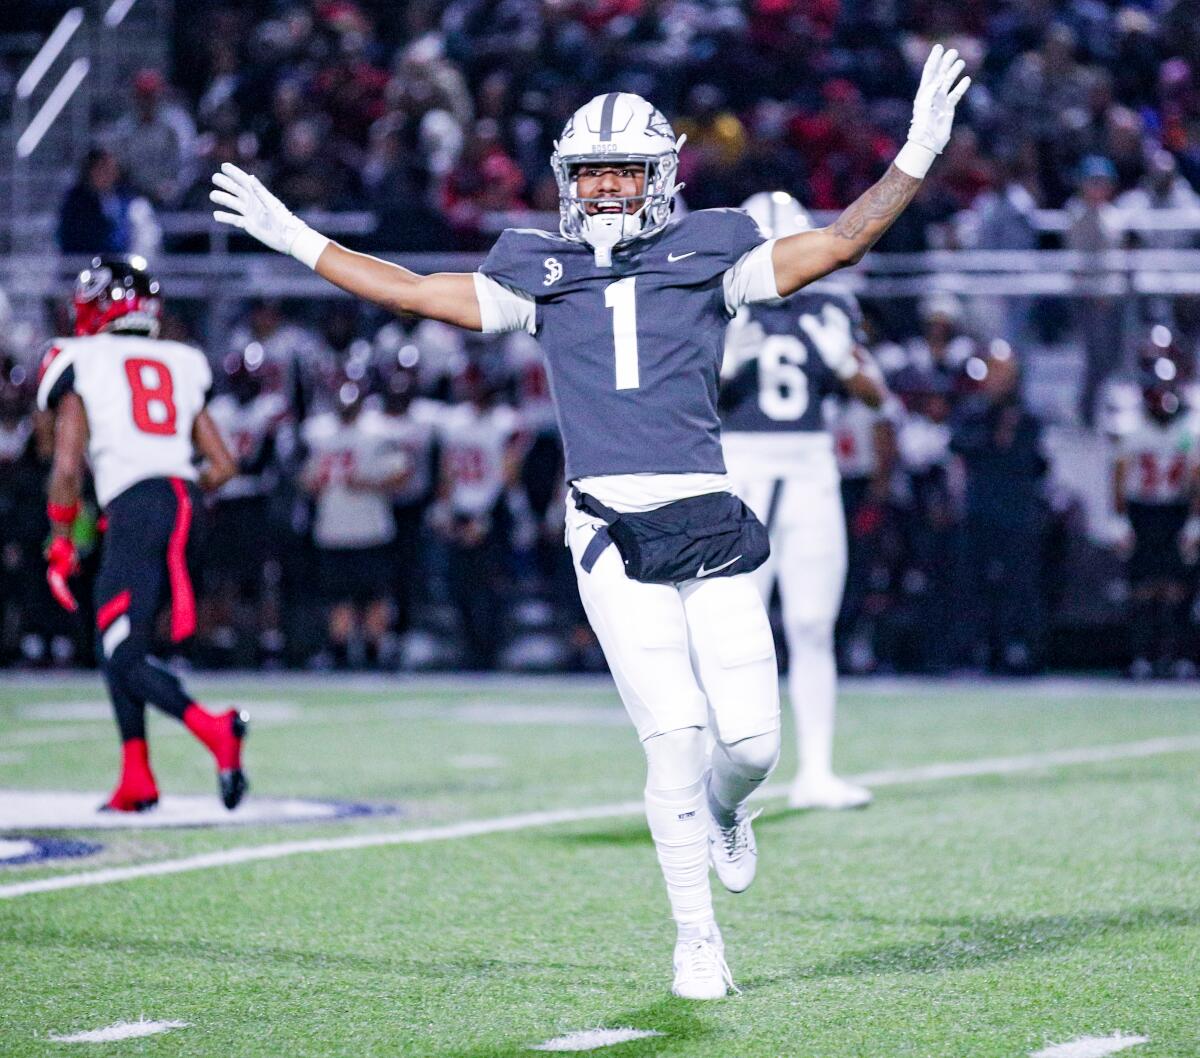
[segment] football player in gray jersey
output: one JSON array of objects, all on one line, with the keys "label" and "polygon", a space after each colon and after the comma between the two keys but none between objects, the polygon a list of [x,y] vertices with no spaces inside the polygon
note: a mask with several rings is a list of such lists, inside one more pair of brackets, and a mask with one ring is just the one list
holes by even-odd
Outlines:
[{"label": "football player in gray jersey", "polygon": [[[833,637],[847,566],[845,525],[833,442],[825,421],[825,398],[846,393],[877,409],[889,395],[881,373],[865,351],[858,301],[843,288],[822,280],[782,300],[742,308],[728,332],[721,398],[723,444],[726,462],[738,493],[767,526],[771,540],[771,558],[751,574],[767,603],[778,581],[788,653],[788,688],[796,729],[799,770],[788,799],[794,808],[852,808],[869,804],[871,792],[836,776],[831,767],[836,694],[836,668]],[[756,193],[741,206],[770,238],[812,228],[810,217],[790,194],[777,191]]]},{"label": "football player in gray jersey", "polygon": [[[772,638],[762,599],[744,568],[762,562],[766,533],[733,494],[720,447],[717,387],[725,327],[741,305],[785,296],[862,257],[904,210],[949,139],[956,105],[970,84],[956,53],[937,45],[924,66],[907,142],[885,174],[831,225],[765,242],[753,221],[737,210],[702,210],[672,220],[680,145],[664,116],[643,98],[626,93],[599,95],[571,116],[551,158],[560,194],[560,232],[507,230],[476,273],[424,275],[336,245],[297,218],[255,178],[228,164],[214,176],[214,217],[297,259],[346,291],[396,311],[489,332],[525,330],[540,340],[547,363],[574,501],[568,504],[567,534],[583,603],[647,755],[646,809],[677,928],[673,992],[685,998],[720,999],[733,985],[712,908],[708,862],[728,889],[741,892],[753,879],[757,855],[745,801],[775,766],[779,749],[778,687]],[[721,509],[720,531],[709,536],[684,510]],[[678,546],[677,563],[647,542],[658,525]],[[710,764],[705,740],[710,723],[714,745]]]}]

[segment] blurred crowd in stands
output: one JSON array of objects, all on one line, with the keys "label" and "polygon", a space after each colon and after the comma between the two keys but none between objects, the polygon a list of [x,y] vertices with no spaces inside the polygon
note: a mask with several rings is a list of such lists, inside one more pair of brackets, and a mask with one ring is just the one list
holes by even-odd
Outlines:
[{"label": "blurred crowd in stands", "polygon": [[[499,227],[558,210],[548,156],[568,114],[595,93],[621,88],[652,98],[688,138],[681,164],[686,208],[735,205],[760,189],[786,189],[812,210],[840,209],[878,178],[904,139],[920,67],[934,38],[959,48],[974,80],[947,151],[879,251],[1184,248],[1200,245],[1196,229],[1131,230],[1130,214],[1200,206],[1200,3],[1195,0],[927,0],[910,3],[840,0],[193,0],[176,6],[174,67],[140,71],[112,110],[59,212],[58,243],[65,253],[204,249],[159,229],[157,218],[172,210],[206,210],[211,170],[229,160],[257,173],[292,208],[373,213],[374,233],[348,242],[375,251],[483,250]],[[366,309],[257,302],[211,357],[225,369],[217,409],[246,471],[211,508],[197,663],[409,667],[595,668],[603,662],[582,618],[562,543],[560,456],[537,349],[525,336],[483,341],[428,322],[386,321]],[[1103,397],[1153,325],[1169,328],[1182,379],[1190,378],[1200,329],[1200,298],[1125,300],[1087,291],[1073,297],[887,299],[867,305],[873,348],[907,411],[894,422],[849,404],[832,411],[850,532],[851,568],[837,640],[847,671],[1035,670],[1045,664],[1111,664],[1128,632],[1119,561],[1089,552],[1079,497],[1050,480],[1041,421],[1026,404],[1019,363],[1034,349],[1073,343],[1084,369],[1062,420],[1113,432]],[[39,664],[89,655],[85,633],[52,608],[40,579],[42,447],[30,417],[28,368],[10,363],[0,388],[0,646],[6,659]],[[1067,229],[1048,233],[1035,220],[1038,208],[1066,209]],[[1086,600],[1070,597],[1081,562],[1093,569]],[[1060,631],[1084,610],[1088,634],[1065,640]],[[1094,629],[1103,622],[1112,634],[1099,650]]]},{"label": "blurred crowd in stands", "polygon": [[[172,71],[141,70],[108,126],[64,206],[60,236],[64,250],[117,250],[134,235],[126,206],[137,198],[158,209],[207,209],[210,171],[227,160],[257,172],[293,209],[372,210],[380,218],[374,244],[400,250],[485,248],[488,215],[557,210],[555,185],[546,161],[571,111],[598,92],[628,89],[652,99],[689,138],[680,173],[690,208],[733,205],[766,186],[788,190],[811,210],[841,209],[878,178],[904,140],[921,64],[935,38],[959,49],[976,84],[958,117],[954,139],[920,195],[880,248],[906,251],[959,244],[1015,249],[1036,243],[1027,218],[1033,207],[1094,209],[1116,203],[1160,208],[1195,204],[1200,177],[1200,15],[1195,0],[1052,0],[882,2],[849,0],[413,0],[403,5],[374,0],[194,0],[176,6],[176,58]],[[963,226],[953,218],[974,206],[978,223]],[[1098,223],[1091,239],[1110,239],[1113,223]]]}]

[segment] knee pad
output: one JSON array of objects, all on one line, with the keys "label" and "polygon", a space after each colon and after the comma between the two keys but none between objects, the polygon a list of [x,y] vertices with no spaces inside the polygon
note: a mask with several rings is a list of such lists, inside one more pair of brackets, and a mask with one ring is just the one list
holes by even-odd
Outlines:
[{"label": "knee pad", "polygon": [[770,773],[778,762],[781,748],[781,738],[779,729],[750,737],[728,744],[719,744],[718,748],[738,771],[748,777],[764,777]]},{"label": "knee pad", "polygon": [[810,617],[789,617],[785,615],[785,628],[789,648],[794,651],[830,652],[833,648],[833,620],[815,620]]},{"label": "knee pad", "polygon": [[703,728],[698,727],[687,727],[654,735],[643,742],[648,767],[646,789],[661,792],[686,790],[699,784],[703,777],[706,765],[706,747]]}]

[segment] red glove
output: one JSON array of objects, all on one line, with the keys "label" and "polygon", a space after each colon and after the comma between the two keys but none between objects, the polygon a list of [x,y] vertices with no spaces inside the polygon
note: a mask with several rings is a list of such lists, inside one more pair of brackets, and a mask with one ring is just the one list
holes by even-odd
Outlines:
[{"label": "red glove", "polygon": [[67,536],[56,536],[47,550],[46,557],[48,563],[47,580],[52,594],[59,605],[69,612],[75,612],[79,606],[68,585],[68,578],[78,571],[79,564],[78,555],[73,541]]}]

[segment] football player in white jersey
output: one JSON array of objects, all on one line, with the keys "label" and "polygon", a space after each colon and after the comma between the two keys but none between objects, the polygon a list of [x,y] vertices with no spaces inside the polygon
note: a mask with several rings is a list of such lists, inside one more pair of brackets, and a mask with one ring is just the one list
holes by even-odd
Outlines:
[{"label": "football player in white jersey", "polygon": [[1180,633],[1186,626],[1193,574],[1200,543],[1200,435],[1195,418],[1182,403],[1182,359],[1166,334],[1155,334],[1161,341],[1148,343],[1140,362],[1143,413],[1135,428],[1117,440],[1113,469],[1113,506],[1121,532],[1119,546],[1126,555],[1131,592],[1131,676],[1143,679],[1157,672],[1162,675],[1189,674],[1190,662],[1180,656]]},{"label": "football player in white jersey", "polygon": [[[552,156],[560,203],[560,232],[507,229],[476,273],[422,275],[336,245],[297,218],[255,178],[228,164],[214,175],[216,218],[295,258],[344,290],[391,309],[491,333],[523,330],[539,338],[546,357],[571,487],[566,533],[583,602],[647,757],[646,812],[677,928],[672,992],[690,999],[724,998],[732,983],[712,905],[708,864],[729,890],[744,891],[755,877],[757,854],[747,800],[770,774],[779,754],[779,694],[773,640],[762,599],[746,573],[766,559],[766,530],[733,493],[720,448],[717,384],[725,326],[741,305],[784,296],[862,257],[907,206],[950,136],[955,107],[969,85],[957,53],[934,46],[915,99],[908,140],[887,172],[828,227],[767,241],[744,212],[702,209],[672,218],[681,141],[655,106],[630,92],[599,95],[571,115]],[[710,725],[715,743],[709,767],[706,738]]]},{"label": "football player in white jersey", "polygon": [[410,472],[409,455],[392,441],[391,430],[381,417],[364,412],[365,391],[360,382],[342,375],[335,383],[333,399],[336,410],[320,413],[305,420],[301,433],[308,457],[301,473],[301,485],[314,499],[313,539],[318,552],[318,574],[322,598],[328,608],[327,627],[334,666],[341,668],[363,661],[376,665],[385,647],[392,620],[390,597],[395,557],[392,546],[396,530],[391,500]]},{"label": "football player in white jersey", "polygon": [[448,539],[448,575],[450,596],[459,614],[470,668],[484,670],[493,667],[501,645],[503,600],[508,573],[504,558],[512,521],[504,495],[516,482],[527,443],[516,410],[499,400],[503,379],[500,364],[469,363],[458,380],[461,402],[446,410],[437,424],[440,449],[439,502],[435,511],[435,527]]},{"label": "football player in white jersey", "polygon": [[421,536],[426,512],[432,500],[435,487],[436,425],[444,410],[440,403],[420,395],[419,353],[413,344],[386,351],[375,368],[378,409],[364,413],[376,420],[390,450],[404,455],[408,470],[391,498],[396,534],[392,546],[395,564],[392,595],[395,614],[393,630],[398,637],[410,631],[423,559]]},{"label": "football player in white jersey", "polygon": [[278,483],[276,457],[278,436],[291,415],[284,394],[264,387],[267,368],[262,347],[255,343],[228,356],[224,360],[225,390],[210,401],[208,411],[237,462],[238,474],[211,499],[206,544],[205,605],[201,614],[202,635],[207,633],[216,649],[233,652],[239,640],[252,641],[264,658],[278,657],[283,646],[277,585],[280,574],[275,533],[245,530],[247,526],[267,527],[271,493]]},{"label": "football player in white jersey", "polygon": [[[160,289],[141,258],[98,258],[78,276],[74,295],[75,337],[58,341],[45,355],[38,387],[38,409],[54,413],[54,456],[48,488],[48,513],[52,528],[47,578],[56,599],[69,611],[78,608],[67,581],[79,565],[70,531],[79,509],[86,457],[107,524],[100,567],[95,586],[97,655],[115,711],[123,752],[120,780],[104,809],[125,812],[148,810],[158,802],[158,789],[149,761],[144,716],[147,701],[180,720],[216,758],[220,795],[227,808],[235,808],[248,789],[240,758],[247,717],[238,711],[210,714],[186,692],[177,677],[149,657],[159,605],[169,595],[171,606],[171,637],[178,643],[195,629],[195,600],[186,560],[198,487],[214,490],[236,474],[236,466],[205,407],[212,381],[210,367],[201,351],[181,343],[157,339],[161,309]],[[198,454],[205,462],[198,472],[193,459]]]},{"label": "football player in white jersey", "polygon": [[[871,792],[834,775],[832,761],[836,690],[836,668],[833,633],[846,574],[846,535],[834,450],[823,408],[826,398],[843,392],[877,409],[889,395],[882,375],[865,350],[857,301],[841,287],[826,281],[810,285],[785,300],[744,307],[727,332],[722,437],[725,459],[737,491],[768,528],[771,538],[771,558],[751,574],[767,603],[778,582],[788,649],[788,690],[796,726],[799,771],[788,796],[791,807],[840,809],[866,806]],[[778,191],[757,193],[742,205],[769,238],[812,229],[811,219],[792,195]]]},{"label": "football player in white jersey", "polygon": [[853,672],[870,672],[876,665],[872,620],[865,616],[865,605],[875,574],[892,478],[896,462],[896,432],[892,417],[859,401],[838,401],[831,415],[830,427],[841,484],[840,489],[848,531],[848,574],[837,626],[840,654],[846,667]]}]

